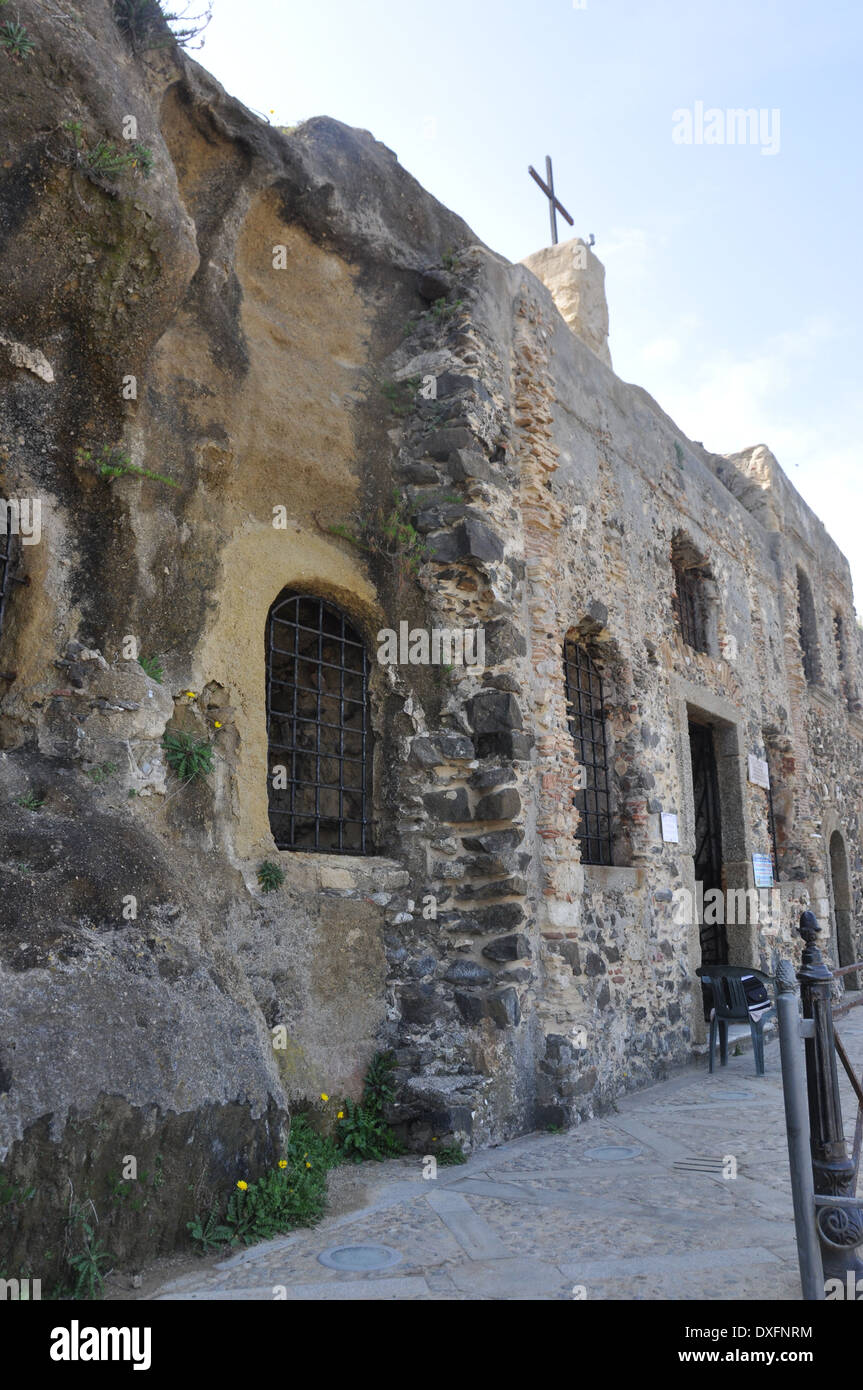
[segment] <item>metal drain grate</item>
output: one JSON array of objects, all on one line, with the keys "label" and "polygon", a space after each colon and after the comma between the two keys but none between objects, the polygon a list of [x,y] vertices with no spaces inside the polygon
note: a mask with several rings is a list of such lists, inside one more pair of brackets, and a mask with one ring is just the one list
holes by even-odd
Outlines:
[{"label": "metal drain grate", "polygon": [[389,1268],[401,1262],[402,1256],[398,1251],[382,1245],[368,1244],[366,1245],[345,1245],[334,1247],[318,1256],[319,1262],[330,1268],[347,1272],[367,1272]]},{"label": "metal drain grate", "polygon": [[725,1175],[725,1159],[708,1156],[704,1156],[675,1162],[672,1166],[674,1170],[705,1173],[721,1177]]},{"label": "metal drain grate", "polygon": [[585,1157],[601,1162],[623,1161],[634,1158],[643,1154],[643,1150],[640,1146],[606,1145],[585,1150]]}]

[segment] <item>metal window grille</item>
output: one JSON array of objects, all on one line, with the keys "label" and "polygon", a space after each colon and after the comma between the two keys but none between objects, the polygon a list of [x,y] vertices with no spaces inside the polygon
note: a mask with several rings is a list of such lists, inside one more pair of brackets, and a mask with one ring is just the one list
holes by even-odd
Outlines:
[{"label": "metal window grille", "polygon": [[835,612],[834,617],[834,636],[837,653],[837,660],[840,673],[844,673],[846,667],[845,650],[844,629],[843,620],[841,614]]},{"label": "metal window grille", "polygon": [[269,612],[266,641],[269,817],[277,848],[351,854],[370,852],[368,666],[365,643],[341,612],[316,596],[281,595]]},{"label": "metal window grille", "polygon": [[570,712],[569,726],[575,743],[579,759],[585,770],[585,787],[576,794],[575,803],[582,816],[575,836],[580,841],[582,863],[612,865],[613,859],[612,820],[603,681],[588,651],[578,642],[567,639],[564,648],[564,659],[566,694]]},{"label": "metal window grille", "polygon": [[[12,572],[15,557],[14,552],[15,539],[10,527],[9,509],[5,499],[0,495],[0,638],[2,638],[2,633],[7,601],[15,577]],[[15,679],[16,672],[0,669],[0,681],[11,681]],[[17,582],[26,582],[24,579]]]},{"label": "metal window grille", "polygon": [[811,589],[808,580],[802,571],[798,571],[798,630],[804,674],[809,685],[818,683],[820,675],[820,666],[817,650],[816,633],[817,629],[815,612]]},{"label": "metal window grille", "polygon": [[694,650],[702,652],[707,651],[703,606],[702,577],[698,570],[674,564],[675,589],[674,594],[674,604],[679,628],[684,641]]}]

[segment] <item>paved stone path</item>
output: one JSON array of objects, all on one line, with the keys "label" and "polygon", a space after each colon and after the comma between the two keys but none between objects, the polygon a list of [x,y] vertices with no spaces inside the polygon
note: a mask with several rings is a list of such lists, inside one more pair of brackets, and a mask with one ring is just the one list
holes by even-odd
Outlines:
[{"label": "paved stone path", "polygon": [[[464,1166],[439,1168],[435,1181],[422,1180],[419,1155],[358,1169],[368,1186],[362,1208],[243,1252],[209,1269],[162,1286],[152,1297],[177,1300],[304,1300],[662,1299],[800,1299],[777,1040],[766,1047],[766,1077],[756,1077],[750,1050],[710,1076],[704,1060],[668,1081],[620,1100],[617,1112],[560,1134],[537,1133],[476,1155]],[[400,1257],[391,1267],[358,1274],[324,1266],[318,1257],[335,1246],[371,1244],[387,1246]],[[863,1064],[863,1006],[839,1021],[837,1029],[859,1074]],[[843,1082],[843,1105],[850,1144],[857,1110],[849,1085]],[[737,1161],[737,1177],[728,1180],[720,1171],[727,1155]]]}]

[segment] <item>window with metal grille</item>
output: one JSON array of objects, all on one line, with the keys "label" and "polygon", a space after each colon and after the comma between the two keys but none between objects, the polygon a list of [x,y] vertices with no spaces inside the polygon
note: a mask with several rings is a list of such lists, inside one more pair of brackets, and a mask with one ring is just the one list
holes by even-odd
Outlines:
[{"label": "window with metal grille", "polygon": [[844,674],[846,670],[846,656],[843,617],[840,613],[835,612],[833,621],[834,629],[834,637],[837,655],[837,661],[840,674]]},{"label": "window with metal grille", "polygon": [[702,571],[673,557],[671,562],[674,572],[674,610],[682,640],[696,652],[707,652],[707,639],[705,619],[705,600]]},{"label": "window with metal grille", "polygon": [[[11,529],[9,509],[6,499],[0,495],[0,642],[2,637],[7,601],[13,581],[14,549],[15,539]],[[15,679],[15,672],[0,668],[0,681],[11,681]]]},{"label": "window with metal grille", "polygon": [[367,653],[361,636],[338,609],[318,597],[283,592],[273,605],[268,616],[266,642],[269,818],[278,849],[353,854],[371,853],[371,827],[369,813],[370,742]]},{"label": "window with metal grille", "polygon": [[580,812],[580,823],[575,837],[580,841],[582,863],[608,865],[613,864],[612,817],[603,680],[589,652],[583,644],[567,637],[564,647],[564,663],[566,695],[570,713],[569,725],[585,775],[585,786],[576,794],[575,803]]},{"label": "window with metal grille", "polygon": [[817,621],[811,587],[808,578],[802,570],[798,568],[797,575],[798,603],[798,630],[804,674],[808,684],[813,685],[819,683],[821,671],[817,637]]}]

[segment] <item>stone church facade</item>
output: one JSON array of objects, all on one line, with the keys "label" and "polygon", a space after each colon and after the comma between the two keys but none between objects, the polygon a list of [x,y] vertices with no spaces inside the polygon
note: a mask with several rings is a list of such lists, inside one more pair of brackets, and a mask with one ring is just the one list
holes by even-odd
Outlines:
[{"label": "stone church facade", "polygon": [[[1,541],[0,830],[0,1151],[21,1182],[51,1159],[64,1174],[109,1172],[123,1151],[166,1156],[165,1230],[182,1215],[190,1144],[207,1182],[267,1160],[282,1141],[288,1114],[324,1093],[356,1095],[373,1052],[392,1048],[397,1061],[393,1124],[422,1153],[434,1136],[474,1146],[587,1115],[688,1060],[705,1039],[699,965],[719,958],[768,969],[796,949],[791,932],[802,904],[816,908],[835,964],[861,957],[861,654],[847,562],[764,445],[721,457],[686,437],[646,392],[611,369],[602,265],[579,240],[510,265],[422,189],[370,135],[321,118],[286,133],[265,126],[179,51],[143,62],[125,50],[105,4],[85,6],[89,40],[105,60],[94,72],[65,26],[24,2],[41,50],[67,62],[93,140],[133,112],[155,162],[149,179],[119,190],[83,172],[63,141],[64,104],[37,61],[12,72],[11,165],[4,168],[2,497],[41,501],[42,540],[30,546],[11,524]],[[702,886],[746,896],[767,861],[777,874],[771,912],[705,925],[679,906]],[[213,773],[184,786],[166,765],[165,732],[208,741]],[[466,633],[483,635],[484,663],[446,660]],[[263,893],[258,872],[265,861],[283,870],[282,887]],[[393,660],[377,659],[384,631],[408,636]],[[421,634],[445,634],[438,663],[426,662]]]}]

